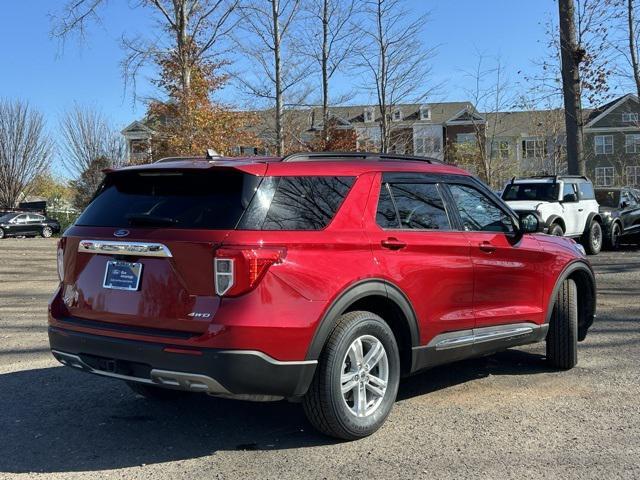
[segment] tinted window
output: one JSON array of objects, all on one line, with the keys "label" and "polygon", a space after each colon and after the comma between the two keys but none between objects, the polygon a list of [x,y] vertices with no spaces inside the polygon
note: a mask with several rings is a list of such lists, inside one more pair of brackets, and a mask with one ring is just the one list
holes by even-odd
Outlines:
[{"label": "tinted window", "polygon": [[387,183],[382,184],[379,199],[376,221],[379,226],[386,229],[400,228],[400,224],[395,207],[389,192],[389,187]]},{"label": "tinted window", "polygon": [[484,231],[513,232],[513,225],[510,217],[484,194],[472,187],[461,185],[450,185],[450,189],[462,221],[463,227],[466,231]]},{"label": "tinted window", "polygon": [[621,198],[621,202],[626,202],[627,206],[633,207],[637,206],[637,203],[635,197],[631,194],[632,193],[626,190],[622,192]]},{"label": "tinted window", "polygon": [[334,216],[354,181],[354,177],[318,177],[305,176],[303,177],[282,177],[277,180],[277,186],[271,202],[261,227],[262,230],[319,230],[325,228]]},{"label": "tinted window", "polygon": [[557,201],[558,197],[558,185],[554,183],[541,183],[515,183],[507,185],[503,193],[502,198],[507,201],[516,201],[520,200],[524,201],[529,200],[552,201]]},{"label": "tinted window", "polygon": [[[390,184],[389,186],[399,217],[399,223],[403,229],[439,230],[443,229],[446,230],[450,228],[449,220],[443,202],[436,185],[424,183],[414,184]],[[398,222],[396,219],[391,228],[397,228]]]},{"label": "tinted window", "polygon": [[595,198],[595,194],[594,192],[593,185],[589,182],[580,182],[579,184],[578,182],[578,187],[580,194],[581,198],[587,200],[591,200]]},{"label": "tinted window", "polygon": [[125,227],[132,226],[149,227],[204,229],[227,229],[234,228],[253,195],[260,178],[234,170],[218,170],[203,172],[123,172],[109,175],[99,193],[76,222],[77,225],[94,226]]},{"label": "tinted window", "polygon": [[570,183],[564,183],[563,188],[563,201],[577,201],[576,194],[577,196],[576,184]]},{"label": "tinted window", "polygon": [[619,207],[620,201],[620,190],[596,190],[596,197],[598,204],[603,206],[615,208]]}]

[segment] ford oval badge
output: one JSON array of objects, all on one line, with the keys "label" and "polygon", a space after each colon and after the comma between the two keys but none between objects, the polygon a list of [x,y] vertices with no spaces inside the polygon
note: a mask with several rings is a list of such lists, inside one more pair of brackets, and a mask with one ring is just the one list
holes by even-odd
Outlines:
[{"label": "ford oval badge", "polygon": [[128,236],[130,232],[128,230],[123,229],[115,231],[113,235],[116,237],[124,237]]}]

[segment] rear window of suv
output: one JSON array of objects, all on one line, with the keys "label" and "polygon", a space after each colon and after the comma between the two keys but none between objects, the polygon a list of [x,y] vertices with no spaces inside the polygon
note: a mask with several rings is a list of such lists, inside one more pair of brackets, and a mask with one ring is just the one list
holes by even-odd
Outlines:
[{"label": "rear window of suv", "polygon": [[119,172],[108,176],[94,199],[75,223],[80,226],[137,227],[149,227],[197,229],[288,230],[320,230],[327,226],[334,216],[354,181],[355,177],[304,176],[296,177],[258,177],[231,169],[200,172]]},{"label": "rear window of suv", "polygon": [[78,219],[75,225],[88,226],[129,227],[133,226],[187,229],[231,229],[235,227],[249,203],[261,178],[233,170],[219,170],[210,172],[120,172],[108,176],[99,190],[97,195]]},{"label": "rear window of suv", "polygon": [[532,200],[539,201],[546,201],[550,202],[558,200],[558,195],[559,191],[557,183],[551,183],[534,182],[530,183],[512,183],[507,185],[502,196],[503,200],[508,201],[528,201]]}]

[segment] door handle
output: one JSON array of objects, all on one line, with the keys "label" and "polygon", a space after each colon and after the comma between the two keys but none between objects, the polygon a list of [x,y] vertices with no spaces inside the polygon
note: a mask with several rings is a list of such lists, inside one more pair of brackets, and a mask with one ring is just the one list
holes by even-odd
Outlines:
[{"label": "door handle", "polygon": [[578,211],[578,212],[582,212],[584,209],[583,208],[579,208]]},{"label": "door handle", "polygon": [[479,244],[479,249],[484,252],[489,253],[493,253],[496,249],[496,247],[491,244],[491,243],[487,241],[484,241]]},{"label": "door handle", "polygon": [[388,249],[393,250],[399,250],[403,248],[407,245],[405,242],[401,241],[396,238],[392,237],[391,237],[381,241],[381,246]]}]

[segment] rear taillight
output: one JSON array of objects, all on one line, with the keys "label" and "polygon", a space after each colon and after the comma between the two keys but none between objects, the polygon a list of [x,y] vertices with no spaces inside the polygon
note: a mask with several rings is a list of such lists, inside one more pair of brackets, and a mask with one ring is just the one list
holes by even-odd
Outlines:
[{"label": "rear taillight", "polygon": [[267,271],[269,267],[275,263],[280,263],[284,258],[286,250],[280,247],[225,247],[217,250],[215,255],[214,264],[215,288],[217,296],[237,296],[248,292],[255,288]]},{"label": "rear taillight", "polygon": [[57,247],[57,271],[59,279],[62,282],[64,278],[64,238],[59,240]]}]

